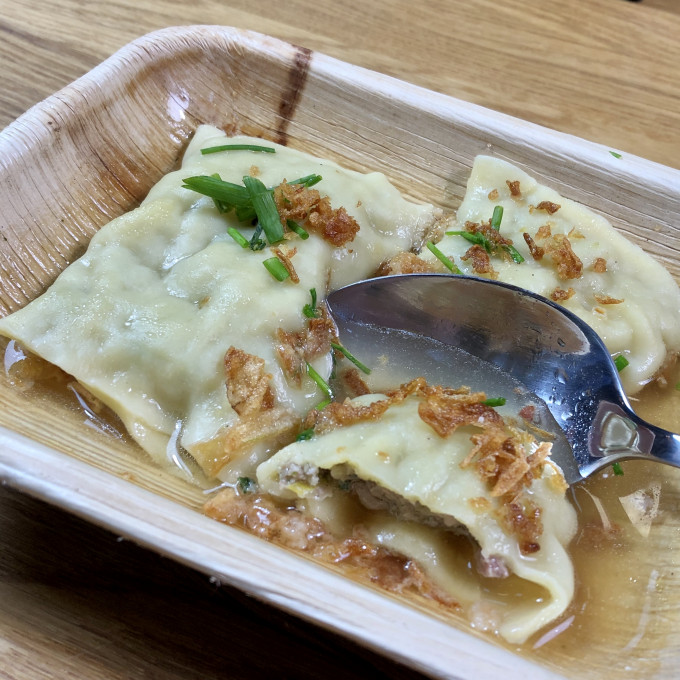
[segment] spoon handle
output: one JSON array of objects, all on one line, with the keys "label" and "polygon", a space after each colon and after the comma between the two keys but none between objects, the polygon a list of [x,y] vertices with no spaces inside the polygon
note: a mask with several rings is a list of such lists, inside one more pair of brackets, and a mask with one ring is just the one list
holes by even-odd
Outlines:
[{"label": "spoon handle", "polygon": [[581,472],[584,477],[617,461],[628,459],[654,459],[676,467],[680,467],[680,435],[665,430],[650,424],[643,420],[627,407],[604,400],[600,404],[589,434],[590,461],[586,465],[580,466]]}]

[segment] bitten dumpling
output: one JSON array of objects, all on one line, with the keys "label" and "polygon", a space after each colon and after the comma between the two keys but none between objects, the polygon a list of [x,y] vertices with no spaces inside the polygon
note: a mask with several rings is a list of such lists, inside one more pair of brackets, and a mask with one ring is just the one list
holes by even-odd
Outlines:
[{"label": "bitten dumpling", "polygon": [[[318,498],[321,505],[339,489],[355,494],[367,508],[385,510],[403,523],[405,534],[413,535],[413,524],[422,527],[423,541],[401,540],[399,528],[385,531],[373,526],[373,540],[416,559],[443,588],[451,590],[456,598],[465,600],[455,583],[456,574],[440,575],[436,566],[445,559],[436,557],[437,541],[427,542],[433,526],[442,531],[467,532],[478,543],[480,572],[485,577],[505,578],[513,574],[542,588],[541,598],[530,597],[508,604],[501,616],[497,631],[511,643],[519,643],[563,613],[574,595],[573,566],[565,548],[577,529],[575,512],[565,496],[566,486],[561,471],[549,460],[550,443],[540,441],[514,424],[505,421],[493,408],[484,404],[484,394],[429,386],[419,378],[387,395],[367,395],[342,403],[331,404],[318,416],[313,438],[287,446],[257,468],[257,479],[263,491],[286,498]],[[481,596],[468,588],[468,597]],[[410,547],[416,547],[416,554],[408,554]]]}]

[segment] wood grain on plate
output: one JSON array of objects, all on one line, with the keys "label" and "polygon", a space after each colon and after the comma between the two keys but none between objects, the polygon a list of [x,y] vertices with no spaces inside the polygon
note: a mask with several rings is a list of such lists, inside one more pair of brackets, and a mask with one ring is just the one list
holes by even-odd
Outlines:
[{"label": "wood grain on plate", "polygon": [[[565,194],[598,209],[679,274],[680,236],[677,229],[680,173],[627,155],[617,160],[603,147],[559,134],[389,79],[269,38],[210,26],[163,31],[139,41],[24,116],[0,135],[0,200],[5,208],[2,246],[0,303],[4,312],[18,308],[45,288],[65,265],[81,253],[91,235],[109,219],[136,205],[162,174],[174,166],[195,125],[207,121],[231,131],[254,133],[336,160],[352,168],[384,170],[405,193],[452,209],[459,203],[473,156],[485,151],[521,164]],[[431,674],[461,677],[491,677],[511,665],[517,676],[548,677],[548,672],[422,614],[246,536],[212,523],[194,512],[201,495],[191,486],[159,473],[124,442],[99,439],[78,426],[79,415],[54,402],[36,402],[2,384],[0,424],[4,425],[0,472],[13,483],[233,583],[262,598],[349,635]],[[596,674],[609,672],[605,651],[594,644],[590,653],[578,660],[553,648],[549,665],[562,673],[578,667]],[[408,641],[399,635],[407,627]]]}]

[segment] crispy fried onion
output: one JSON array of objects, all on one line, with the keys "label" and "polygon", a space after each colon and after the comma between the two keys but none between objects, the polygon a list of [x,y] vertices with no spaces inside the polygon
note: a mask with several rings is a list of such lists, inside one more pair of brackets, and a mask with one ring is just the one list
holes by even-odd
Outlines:
[{"label": "crispy fried onion", "polygon": [[479,244],[472,245],[461,258],[464,261],[471,261],[473,270],[477,273],[482,274],[488,274],[495,278],[497,273],[491,264],[489,253]]},{"label": "crispy fried onion", "polygon": [[227,397],[232,408],[241,416],[273,408],[274,402],[274,394],[269,383],[272,375],[265,373],[265,362],[261,358],[243,351],[232,346],[227,351],[224,360],[227,390]]},{"label": "crispy fried onion", "polygon": [[459,604],[434,583],[415,561],[381,547],[370,543],[362,533],[361,527],[354,527],[350,537],[335,537],[319,519],[305,514],[292,505],[287,505],[267,494],[251,493],[239,495],[231,488],[223,490],[207,502],[204,509],[208,516],[231,526],[242,528],[253,534],[284,547],[307,554],[328,564],[336,565],[346,574],[358,579],[374,583],[392,592],[401,593],[414,592],[447,606],[458,608]]},{"label": "crispy fried onion", "polygon": [[362,396],[371,393],[371,390],[361,376],[357,368],[352,367],[344,370],[340,377],[348,392],[354,396]]},{"label": "crispy fried onion", "polygon": [[222,430],[216,438],[198,445],[193,453],[209,474],[216,475],[227,462],[247,452],[258,442],[265,439],[273,446],[282,446],[293,440],[300,427],[300,418],[296,413],[275,403],[275,396],[270,384],[271,375],[265,372],[265,362],[260,358],[230,346],[225,356],[225,368],[227,391],[227,397],[238,418]]},{"label": "crispy fried onion", "polygon": [[606,305],[619,304],[623,303],[625,299],[615,298],[607,295],[595,294],[594,299],[600,304]]},{"label": "crispy fried onion", "polygon": [[384,261],[376,272],[376,276],[384,276],[396,274],[431,273],[446,272],[445,266],[437,260],[430,262],[422,259],[416,254],[409,252],[401,252],[388,260]]},{"label": "crispy fried onion", "polygon": [[545,246],[546,253],[550,256],[557,268],[558,277],[563,280],[581,278],[583,266],[582,262],[574,252],[568,237],[563,234],[555,234],[550,236]]},{"label": "crispy fried onion", "polygon": [[520,181],[518,180],[506,180],[506,184],[509,190],[512,197],[517,198],[521,196]]},{"label": "crispy fried onion", "polygon": [[318,191],[299,184],[289,184],[284,180],[274,191],[274,198],[283,226],[287,229],[287,221],[291,220],[308,230],[317,233],[336,247],[342,246],[354,239],[360,227],[354,218],[347,213],[344,207],[332,209],[329,197],[321,197]]},{"label": "crispy fried onion", "polygon": [[597,273],[605,273],[607,270],[607,263],[606,259],[601,257],[596,257],[591,268]]},{"label": "crispy fried onion", "polygon": [[539,227],[536,233],[535,238],[539,240],[551,237],[551,228],[550,224],[546,224]]},{"label": "crispy fried onion", "polygon": [[[472,234],[480,234],[485,238],[487,246],[490,250],[490,255],[499,255],[510,260],[510,256],[507,252],[504,247],[513,245],[512,239],[506,238],[497,230],[491,226],[491,220],[479,223],[469,221],[465,223],[465,231]],[[460,259],[467,260],[471,260],[473,268],[476,273],[485,273],[490,274],[493,279],[498,275],[490,263],[489,254],[480,244],[475,244],[466,251],[465,255]]]},{"label": "crispy fried onion", "polygon": [[554,302],[562,302],[567,300],[571,298],[575,294],[575,290],[570,286],[567,290],[557,287],[551,292],[550,297]]},{"label": "crispy fried onion", "polygon": [[299,283],[300,280],[292,262],[292,258],[297,252],[297,248],[291,248],[284,251],[281,247],[274,247],[270,249],[274,255],[281,261],[289,275],[290,279],[293,283]]},{"label": "crispy fried onion", "polygon": [[527,232],[523,232],[523,237],[530,251],[532,258],[537,261],[541,260],[545,253],[545,249],[537,245],[532,237]]},{"label": "crispy fried onion", "polygon": [[400,403],[411,394],[420,394],[422,390],[429,389],[425,380],[421,377],[403,385],[397,389],[386,393],[386,398],[367,404],[358,404],[347,399],[342,402],[332,402],[322,410],[314,409],[308,413],[304,426],[307,428],[314,427],[316,434],[322,434],[341,427],[349,426],[362,421],[378,420],[387,410],[390,406]]},{"label": "crispy fried onion", "polygon": [[310,319],[306,328],[299,331],[286,331],[281,328],[277,329],[275,336],[276,350],[280,364],[288,380],[297,387],[301,386],[303,377],[306,372],[306,363],[331,351],[331,342],[338,342],[337,328],[324,307],[320,307],[321,317]]},{"label": "crispy fried onion", "polygon": [[549,201],[542,201],[535,206],[530,206],[530,212],[532,213],[535,211],[544,211],[552,215],[560,209],[562,205]]},{"label": "crispy fried onion", "polygon": [[517,537],[522,554],[531,554],[540,550],[539,540],[543,530],[541,519],[541,509],[530,500],[524,491],[534,479],[540,476],[551,449],[551,443],[541,442],[531,454],[527,455],[523,441],[532,437],[528,434],[507,426],[491,427],[478,434],[470,436],[474,447],[460,467],[465,468],[474,464],[478,473],[491,487],[490,496],[499,498],[501,502],[498,518],[508,532],[513,534]]},{"label": "crispy fried onion", "polygon": [[504,504],[500,514],[505,527],[518,538],[520,552],[525,555],[536,553],[541,549],[538,541],[543,531],[541,516],[541,508],[525,495],[518,498]]}]

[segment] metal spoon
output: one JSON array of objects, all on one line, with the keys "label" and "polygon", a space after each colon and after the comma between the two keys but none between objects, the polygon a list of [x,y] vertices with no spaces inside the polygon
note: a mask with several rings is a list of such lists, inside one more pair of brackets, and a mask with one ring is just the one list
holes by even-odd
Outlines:
[{"label": "metal spoon", "polygon": [[[680,467],[680,436],[647,423],[634,413],[623,391],[615,365],[601,339],[587,324],[567,310],[535,294],[511,285],[479,278],[431,274],[414,274],[385,277],[352,284],[330,294],[327,300],[332,315],[338,325],[341,339],[360,330],[364,342],[385,343],[382,351],[388,354],[392,331],[413,333],[465,351],[501,369],[512,376],[544,401],[562,432],[553,446],[553,458],[562,468],[568,482],[572,484],[617,461],[636,458],[655,460]],[[351,349],[361,356],[361,349]]]}]

